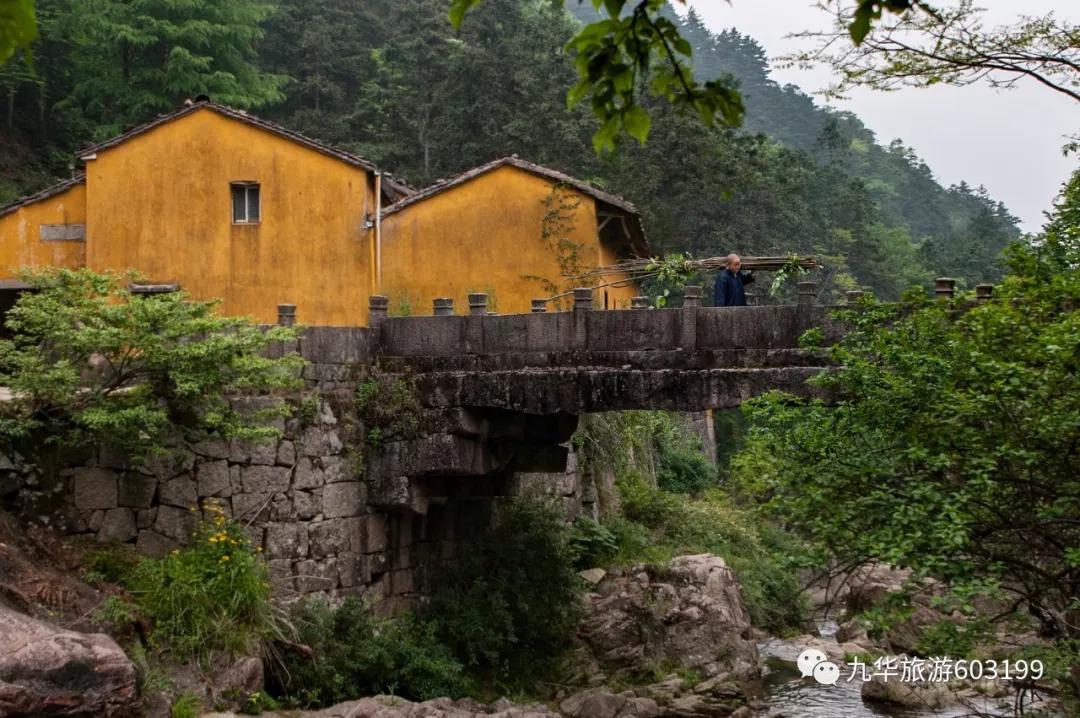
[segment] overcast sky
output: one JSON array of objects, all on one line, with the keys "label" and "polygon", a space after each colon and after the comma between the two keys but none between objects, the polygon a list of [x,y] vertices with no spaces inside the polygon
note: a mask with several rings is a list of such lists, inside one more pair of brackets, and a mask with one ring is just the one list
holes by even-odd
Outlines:
[{"label": "overcast sky", "polygon": [[[1062,157],[1063,136],[1080,132],[1080,103],[1027,80],[1012,90],[997,90],[984,86],[907,89],[887,93],[861,89],[850,93],[850,99],[833,105],[856,113],[884,145],[899,137],[925,160],[941,183],[947,186],[965,179],[971,186],[985,185],[993,198],[1003,201],[1022,221],[1022,229],[1036,232],[1063,182],[1080,163],[1076,155]],[[758,40],[772,59],[806,45],[806,41],[787,39],[787,34],[808,29],[828,29],[831,16],[813,6],[812,0],[706,0],[689,0],[711,30],[718,31],[731,27]],[[1053,11],[1060,17],[1080,22],[1080,4],[1072,0],[978,0],[977,5],[987,8],[991,24],[1009,24],[1021,13],[1032,15]],[[794,84],[811,94],[830,84],[830,69],[823,67],[812,70],[773,70],[772,77],[781,84]]]}]

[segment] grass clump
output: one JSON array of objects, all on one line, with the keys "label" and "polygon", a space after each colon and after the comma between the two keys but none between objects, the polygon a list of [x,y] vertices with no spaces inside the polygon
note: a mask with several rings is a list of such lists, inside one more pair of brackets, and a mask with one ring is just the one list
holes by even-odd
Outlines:
[{"label": "grass clump", "polygon": [[402,377],[390,375],[375,369],[367,380],[358,385],[355,395],[357,414],[368,430],[367,436],[370,444],[376,446],[385,441],[390,441],[415,438],[419,429],[420,407],[411,384]]},{"label": "grass clump", "polygon": [[174,653],[207,658],[214,649],[257,656],[263,643],[283,637],[287,632],[282,614],[274,607],[266,564],[251,545],[240,525],[226,517],[219,505],[208,502],[206,506],[211,518],[201,523],[191,546],[161,559],[142,559],[126,581],[140,611],[153,621],[151,641],[156,647],[169,647]]},{"label": "grass clump", "polygon": [[318,601],[306,601],[294,607],[293,618],[299,629],[299,640],[314,650],[314,660],[293,654],[287,654],[274,678],[283,701],[291,705],[306,707],[328,706],[365,695],[387,693],[421,701],[441,696],[459,696],[467,694],[471,687],[462,665],[438,639],[432,624],[407,615],[392,622],[374,618],[361,600],[350,596],[335,610]]}]

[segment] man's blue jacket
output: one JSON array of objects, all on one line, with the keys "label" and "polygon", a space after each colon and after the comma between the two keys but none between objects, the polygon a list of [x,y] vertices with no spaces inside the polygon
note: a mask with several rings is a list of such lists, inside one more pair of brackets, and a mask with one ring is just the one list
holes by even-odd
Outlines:
[{"label": "man's blue jacket", "polygon": [[715,283],[714,298],[714,306],[747,306],[744,285],[754,281],[754,277],[746,272],[733,273],[730,269],[724,268],[719,274]]}]

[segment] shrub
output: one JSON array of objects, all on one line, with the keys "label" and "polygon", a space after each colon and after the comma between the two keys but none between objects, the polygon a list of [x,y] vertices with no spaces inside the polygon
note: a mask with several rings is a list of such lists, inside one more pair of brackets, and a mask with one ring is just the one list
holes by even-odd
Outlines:
[{"label": "shrub", "polygon": [[661,455],[661,467],[657,478],[659,488],[674,493],[697,493],[716,485],[716,469],[700,451],[664,451]]},{"label": "shrub", "polygon": [[240,524],[225,518],[222,508],[208,502],[207,508],[214,518],[201,523],[192,546],[183,550],[175,550],[164,559],[143,559],[136,568],[131,579],[131,587],[140,608],[153,622],[152,642],[160,646],[167,646],[180,655],[197,655],[205,658],[213,649],[250,654],[257,652],[262,642],[282,637],[286,632],[287,625],[281,613],[272,605],[271,588],[265,563],[252,548]]},{"label": "shrub", "polygon": [[349,597],[336,610],[313,600],[295,605],[293,617],[300,630],[300,640],[314,650],[314,660],[287,653],[274,677],[278,691],[285,701],[302,706],[326,706],[370,694],[391,693],[415,700],[424,700],[441,696],[462,696],[470,689],[462,666],[436,637],[433,626],[408,615],[393,622],[375,620],[360,599]]},{"label": "shrub", "polygon": [[618,553],[618,544],[615,536],[609,529],[590,517],[582,516],[576,519],[571,527],[569,540],[571,551],[575,559],[575,566],[580,569],[586,569],[597,566],[612,560]]},{"label": "shrub", "polygon": [[436,622],[438,635],[464,664],[488,678],[523,687],[548,674],[569,647],[582,611],[583,583],[573,567],[574,558],[569,539],[569,531],[560,508],[540,500],[517,498],[498,504],[493,528],[461,548],[456,564],[446,567],[436,581],[436,591],[422,614]]},{"label": "shrub", "polygon": [[358,385],[355,396],[357,413],[368,429],[368,437],[373,446],[384,441],[413,438],[418,434],[420,407],[411,384],[401,377],[387,374],[375,369],[367,380]]},{"label": "shrub", "polygon": [[275,410],[250,414],[233,409],[227,398],[231,393],[296,386],[303,360],[296,356],[269,360],[260,354],[270,344],[297,338],[294,328],[274,327],[264,332],[249,318],[219,316],[214,302],[192,301],[182,292],[138,298],[122,287],[126,279],[116,274],[97,274],[88,270],[50,269],[24,277],[38,291],[22,293],[4,322],[11,338],[0,340],[0,384],[11,389],[12,399],[0,405],[0,442],[20,445],[26,442],[68,447],[110,445],[137,459],[180,438],[198,441],[211,431],[226,438],[262,439],[279,433],[269,425]]}]

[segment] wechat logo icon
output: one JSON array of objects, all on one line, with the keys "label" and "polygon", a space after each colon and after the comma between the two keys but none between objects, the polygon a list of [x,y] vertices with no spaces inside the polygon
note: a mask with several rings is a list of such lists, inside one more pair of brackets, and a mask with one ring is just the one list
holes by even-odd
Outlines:
[{"label": "wechat logo icon", "polygon": [[823,652],[815,649],[806,649],[799,656],[796,662],[802,677],[812,677],[821,685],[834,685],[839,678],[839,668],[836,664],[829,661]]}]

